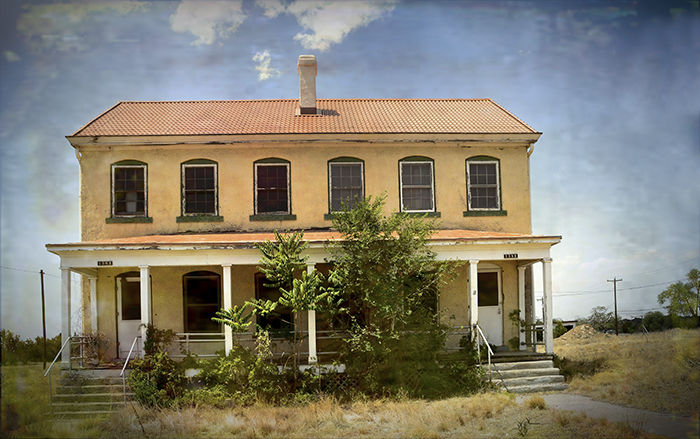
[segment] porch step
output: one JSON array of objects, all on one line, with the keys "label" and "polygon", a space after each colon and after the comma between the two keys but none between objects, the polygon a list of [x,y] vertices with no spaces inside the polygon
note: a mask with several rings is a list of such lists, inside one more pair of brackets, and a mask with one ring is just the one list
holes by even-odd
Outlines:
[{"label": "porch step", "polygon": [[[51,403],[48,408],[48,414],[54,417],[68,419],[98,416],[108,416],[116,409],[125,406],[124,384],[122,378],[117,376],[121,371],[74,371],[65,374],[62,378],[62,384],[57,385],[55,393],[51,397]],[[126,390],[126,401],[133,400],[133,394],[127,385]]]},{"label": "porch step", "polygon": [[[537,360],[514,361],[491,364],[491,374],[492,382],[498,386],[506,389],[511,393],[527,393],[547,391],[558,391],[565,390],[569,387],[565,382],[564,376],[560,374],[560,370],[554,367],[552,360]],[[488,366],[482,365],[485,369]]]}]

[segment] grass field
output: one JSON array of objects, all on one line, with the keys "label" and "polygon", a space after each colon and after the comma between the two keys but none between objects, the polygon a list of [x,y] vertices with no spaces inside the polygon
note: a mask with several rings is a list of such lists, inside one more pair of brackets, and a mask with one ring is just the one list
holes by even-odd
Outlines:
[{"label": "grass field", "polygon": [[657,333],[622,335],[618,336],[599,333],[586,334],[585,338],[577,335],[576,327],[573,333],[554,340],[554,350],[557,355],[566,359],[564,366],[583,372],[585,376],[574,376],[570,383],[570,391],[587,395],[595,399],[622,405],[690,417],[697,417],[700,410],[700,329],[675,329]]},{"label": "grass field", "polygon": [[[2,437],[94,437],[117,438],[256,437],[416,437],[427,438],[450,437],[460,438],[507,437],[546,438],[639,438],[652,437],[633,426],[592,419],[582,415],[548,408],[540,395],[533,395],[518,405],[510,394],[485,393],[463,398],[453,398],[437,401],[407,400],[356,401],[351,404],[341,404],[326,396],[306,405],[281,407],[258,406],[223,409],[201,406],[175,410],[146,409],[130,405],[106,419],[92,419],[68,422],[53,420],[43,416],[48,404],[47,383],[39,366],[2,367]],[[574,377],[571,383],[572,390],[615,403],[687,415],[697,414],[699,330],[689,331],[675,330],[657,334],[614,337],[597,334],[587,338],[555,339],[555,350],[582,371],[598,370],[588,377]]]}]

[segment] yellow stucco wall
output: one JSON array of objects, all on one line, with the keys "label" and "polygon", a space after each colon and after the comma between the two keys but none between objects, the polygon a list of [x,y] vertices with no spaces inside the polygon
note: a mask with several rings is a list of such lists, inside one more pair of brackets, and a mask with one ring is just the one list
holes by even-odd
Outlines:
[{"label": "yellow stucco wall", "polygon": [[[514,145],[486,143],[468,146],[449,142],[434,143],[430,142],[353,144],[328,142],[314,144],[201,145],[148,147],[81,148],[81,204],[82,237],[84,241],[142,235],[223,230],[248,231],[283,229],[302,229],[331,226],[331,222],[323,217],[328,211],[328,161],[345,155],[364,160],[365,180],[365,194],[372,195],[387,194],[387,213],[399,209],[399,160],[411,156],[425,156],[434,160],[436,210],[441,213],[441,227],[525,233],[531,233],[529,170],[526,143]],[[176,218],[181,215],[181,163],[198,157],[218,162],[219,199],[220,213],[224,222],[177,223]],[[138,160],[148,164],[148,214],[154,222],[142,224],[105,224],[111,212],[111,164],[124,160]],[[291,165],[291,209],[297,219],[292,221],[250,221],[249,217],[254,213],[254,161],[272,157],[288,160]],[[481,154],[500,159],[502,209],[507,210],[507,216],[479,217],[463,217],[467,204],[465,160]]]}]

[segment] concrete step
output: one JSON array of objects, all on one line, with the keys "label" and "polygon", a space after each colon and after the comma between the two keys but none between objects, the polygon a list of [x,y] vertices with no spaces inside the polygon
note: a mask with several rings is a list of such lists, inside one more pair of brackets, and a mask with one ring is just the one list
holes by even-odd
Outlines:
[{"label": "concrete step", "polygon": [[67,394],[79,394],[102,393],[123,393],[124,389],[123,384],[114,384],[110,385],[96,384],[87,384],[89,385],[75,386],[56,386],[56,395]]},{"label": "concrete step", "polygon": [[563,383],[565,380],[562,375],[552,375],[548,376],[520,377],[504,379],[494,379],[493,381],[498,385],[504,384],[508,388],[519,386],[526,386],[533,385],[546,384]]},{"label": "concrete step", "polygon": [[103,402],[56,402],[49,406],[49,411],[54,413],[54,415],[59,414],[90,412],[110,412],[115,409],[124,406],[123,398],[121,401]]},{"label": "concrete step", "polygon": [[508,387],[508,391],[511,393],[531,393],[542,392],[563,391],[568,389],[568,384],[564,383],[553,383],[549,384],[545,384],[529,385]]},{"label": "concrete step", "polygon": [[111,410],[106,411],[92,410],[94,411],[72,412],[57,412],[53,413],[49,412],[45,413],[45,416],[57,420],[85,419],[87,418],[94,419],[102,419],[106,418],[114,412]]},{"label": "concrete step", "polygon": [[492,369],[492,376],[504,379],[526,377],[549,376],[556,376],[560,374],[559,369],[552,367],[547,368],[529,369],[518,369],[502,370]]},{"label": "concrete step", "polygon": [[[96,393],[74,394],[61,394],[53,395],[52,398],[53,403],[72,403],[95,402],[123,402],[125,397],[124,392],[120,393]],[[126,400],[133,399],[133,393],[126,393]]]},{"label": "concrete step", "polygon": [[[509,362],[497,363],[491,364],[491,370],[497,370],[501,371],[510,370],[538,369],[549,368],[553,368],[553,360],[538,360],[536,361],[529,361]],[[482,365],[482,367],[487,367],[486,365]]]},{"label": "concrete step", "polygon": [[113,377],[93,378],[80,376],[72,378],[62,377],[60,381],[59,380],[59,385],[69,386],[90,385],[123,385],[124,381],[122,377]]}]

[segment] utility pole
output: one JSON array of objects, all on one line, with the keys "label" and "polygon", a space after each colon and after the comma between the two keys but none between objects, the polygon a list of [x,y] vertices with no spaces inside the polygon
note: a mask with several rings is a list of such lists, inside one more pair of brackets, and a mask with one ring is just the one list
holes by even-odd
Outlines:
[{"label": "utility pole", "polygon": [[617,282],[619,282],[623,280],[624,279],[619,279],[615,278],[612,280],[607,280],[607,282],[612,282],[614,285],[614,297],[615,317],[615,325],[616,335],[619,335],[618,330],[618,318],[617,307],[616,290],[616,286]]},{"label": "utility pole", "polygon": [[42,312],[43,334],[43,369],[46,369],[46,329],[45,306],[45,299],[44,278],[44,274],[43,270],[40,270],[41,284],[42,306]]}]

